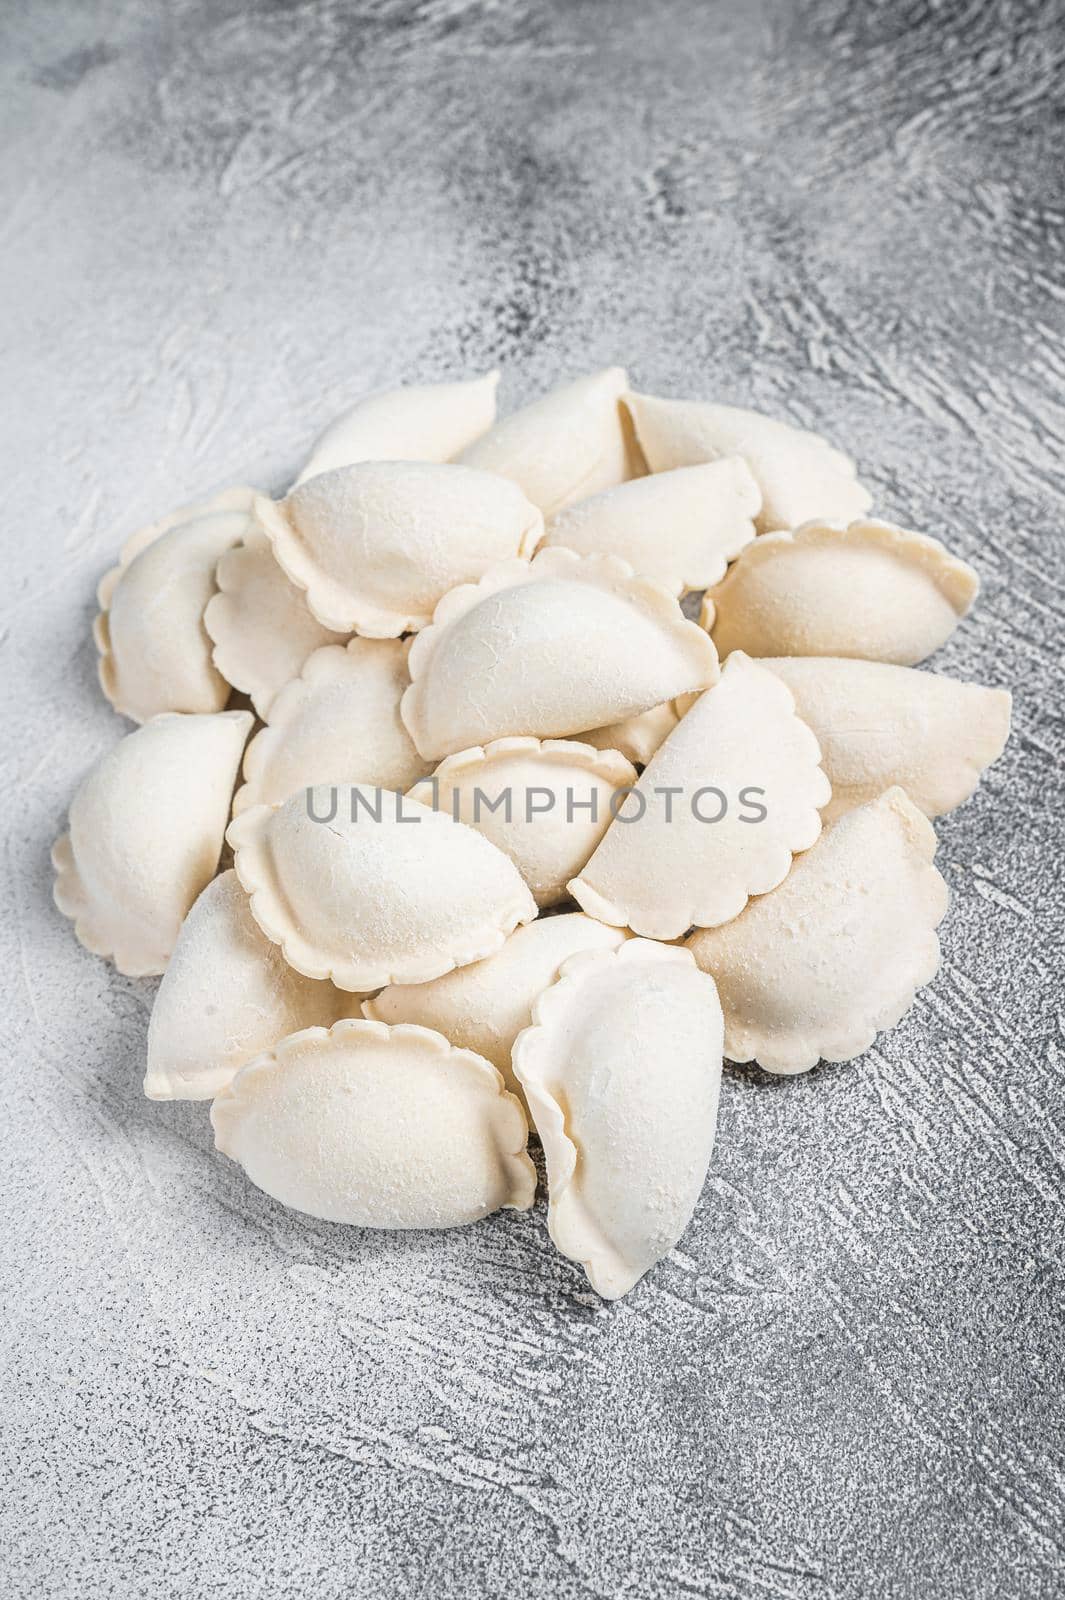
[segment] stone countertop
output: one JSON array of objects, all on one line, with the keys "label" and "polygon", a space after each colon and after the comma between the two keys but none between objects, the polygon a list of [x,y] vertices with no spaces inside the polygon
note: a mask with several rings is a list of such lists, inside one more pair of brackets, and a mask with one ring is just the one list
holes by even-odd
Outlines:
[{"label": "stone countertop", "polygon": [[[39,0],[7,8],[0,47],[0,314],[4,323],[3,880],[3,1079],[0,1586],[9,1597],[600,1597],[786,1600],[1050,1596],[1065,1582],[1061,1310],[1065,1072],[1061,1024],[1065,434],[1065,12],[1057,0],[525,3],[515,0],[168,0]],[[543,1207],[446,1236],[374,1236],[285,1213],[214,1152],[204,1105],[147,1103],[139,1088],[153,983],[126,980],[81,950],[51,904],[48,849],[85,768],[126,730],[96,692],[93,589],[126,532],[178,503],[235,480],[282,488],[319,426],[365,389],[504,367],[508,407],[562,377],[617,360],[648,390],[750,404],[821,430],[857,457],[882,514],[941,537],[980,569],[983,597],[933,666],[1016,691],[1015,737],[970,804],[937,826],[951,897],[941,972],[901,1026],[858,1061],[787,1082],[729,1069],[711,1178],[681,1246],[622,1303],[603,1305],[548,1241]]]}]

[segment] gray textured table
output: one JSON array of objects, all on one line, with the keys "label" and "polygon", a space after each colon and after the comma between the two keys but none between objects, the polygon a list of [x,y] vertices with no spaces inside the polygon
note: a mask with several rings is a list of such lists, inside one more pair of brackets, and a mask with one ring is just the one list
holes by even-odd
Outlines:
[{"label": "gray textured table", "polygon": [[[1063,147],[1065,16],[1059,3],[555,4],[449,0],[373,4],[8,0],[3,21],[0,296],[5,336],[3,1044],[0,1587],[6,1596],[471,1596],[1008,1597],[1060,1593],[1065,1568],[1061,1315],[1065,1074],[1061,1029],[1065,319]],[[152,984],[124,980],[80,950],[51,905],[47,852],[77,779],[123,730],[94,688],[93,587],[125,532],[184,499],[237,479],[280,488],[319,423],[368,387],[505,366],[508,405],[563,376],[617,359],[648,389],[748,402],[823,430],[857,455],[884,514],[943,537],[981,570],[983,600],[934,665],[1016,690],[1016,736],[972,803],[940,825],[940,863],[952,890],[943,970],[903,1025],[858,1063],[785,1083],[729,1071],[712,1176],[680,1249],[622,1304],[602,1305],[548,1242],[543,1209],[446,1236],[375,1237],[285,1214],[213,1151],[204,1107],[145,1103],[138,1087]]]}]

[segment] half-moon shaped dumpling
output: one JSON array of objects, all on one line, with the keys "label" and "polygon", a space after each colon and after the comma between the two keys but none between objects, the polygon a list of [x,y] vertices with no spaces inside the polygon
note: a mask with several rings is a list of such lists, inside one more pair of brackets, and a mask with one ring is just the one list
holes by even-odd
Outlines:
[{"label": "half-moon shaped dumpling", "polygon": [[237,814],[255,805],[280,803],[299,790],[317,784],[359,784],[405,791],[428,771],[431,764],[419,756],[400,717],[400,700],[410,680],[407,668],[408,642],[355,638],[345,647],[334,645],[315,651],[305,662],[301,676],[287,685],[272,703],[266,726],[249,742],[244,761],[245,782],[235,798]]},{"label": "half-moon shaped dumpling", "polygon": [[615,367],[591,374],[554,390],[501,421],[459,457],[465,464],[515,480],[528,499],[548,517],[574,502],[639,475],[643,469],[631,432],[631,425],[619,402],[628,385],[625,370]]},{"label": "half-moon shaped dumpling", "polygon": [[796,860],[789,876],[773,893],[752,901],[742,915],[723,927],[696,932],[687,943],[700,966],[716,979],[725,1017],[725,1054],[737,1062],[756,1060],[771,1073],[791,1074],[810,1070],[820,1060],[847,1061],[867,1050],[879,1030],[896,1026],[912,1003],[917,989],[931,980],[940,964],[936,928],[947,908],[948,888],[933,864],[936,840],[932,825],[899,788],[894,788],[829,826],[815,846]]},{"label": "half-moon shaped dumpling", "polygon": [[792,533],[773,534],[750,545],[704,601],[703,626],[709,626],[721,658],[736,648],[755,656],[841,656],[913,665],[930,655],[946,641],[970,607],[980,586],[977,573],[935,539],[878,521],[864,520],[844,526],[812,521]]},{"label": "half-moon shaped dumpling", "polygon": [[974,792],[982,771],[1001,755],[1009,734],[1011,705],[1010,692],[886,663],[831,657],[765,658],[759,663],[784,681],[795,698],[798,714],[814,733],[821,748],[822,764],[832,784],[832,799],[821,815],[826,823],[898,784],[925,814],[935,818],[961,804]]},{"label": "half-moon shaped dumpling", "polygon": [[490,428],[495,420],[498,370],[472,380],[404,387],[366,396],[337,418],[319,437],[309,458],[296,480],[297,484],[328,471],[365,461],[449,461]]},{"label": "half-moon shaped dumpling", "polygon": [[97,763],[80,787],[69,809],[69,832],[58,838],[51,854],[56,873],[53,897],[62,913],[74,921],[77,938],[90,952],[111,958],[120,972],[132,976],[155,975],[164,972],[186,914],[217,869],[242,749],[254,719],[247,711],[200,715],[162,714],[124,738]]},{"label": "half-moon shaped dumpling", "polygon": [[756,520],[760,532],[793,528],[813,517],[847,520],[861,516],[872,505],[871,493],[856,479],[854,462],[820,436],[750,410],[695,401],[680,401],[630,393],[623,400],[633,419],[638,440],[653,474],[732,456],[744,457],[761,491],[762,505]]},{"label": "half-moon shaped dumpling", "polygon": [[633,940],[612,951],[585,952],[565,961],[558,981],[535,1000],[532,1024],[514,1042],[513,1062],[548,1160],[549,1231],[560,1251],[583,1266],[595,1291],[609,1299],[623,1295],[676,1244],[691,1217],[703,1185],[713,1147],[722,1062],[722,1017],[716,991],[683,949]]},{"label": "half-moon shaped dumpling", "polygon": [[306,978],[287,965],[277,948],[264,937],[251,915],[245,893],[233,871],[226,871],[208,883],[186,917],[154,1002],[148,1032],[144,1093],[153,1100],[210,1099],[228,1084],[241,1066],[291,1033],[313,1025],[327,1026],[352,1012],[353,997],[329,984]]},{"label": "half-moon shaped dumpling", "polygon": [[384,789],[324,786],[299,791],[280,806],[254,806],[235,819],[228,832],[238,876],[251,898],[252,914],[267,937],[281,946],[287,962],[309,977],[331,979],[340,989],[369,992],[391,983],[423,982],[494,953],[517,924],[535,918],[535,902],[510,859],[479,832],[429,808]]},{"label": "half-moon shaped dumpling", "polygon": [[611,822],[615,793],[628,790],[636,781],[635,768],[616,751],[602,751],[574,741],[509,737],[447,757],[431,776],[413,788],[410,797],[478,829],[513,860],[541,909],[565,898],[567,881],[582,869]]},{"label": "half-moon shaped dumpling", "polygon": [[638,575],[652,578],[676,596],[718,583],[728,565],[755,536],[754,518],[762,502],[758,486],[742,458],[734,457],[638,479],[618,486],[568,507],[549,521],[543,546],[561,546],[581,553],[612,553],[629,563]]},{"label": "half-moon shaped dumpling", "polygon": [[298,676],[309,655],[321,647],[346,641],[347,635],[326,628],[311,614],[304,595],[287,577],[275,559],[268,538],[252,523],[240,544],[224,553],[216,568],[217,593],[207,603],[203,623],[214,644],[213,661],[227,682],[250,696],[258,714],[265,718],[278,691]]},{"label": "half-moon shaped dumpling", "polygon": [[144,525],[128,537],[122,547],[118,563],[101,578],[97,586],[97,599],[101,609],[107,609],[116,586],[125,568],[149,545],[174,528],[218,513],[232,511],[250,514],[256,491],[248,486],[232,486],[212,496],[209,500],[180,507],[149,524]]},{"label": "half-moon shaped dumpling", "polygon": [[463,1226],[503,1207],[528,1209],[535,1195],[535,1170],[526,1152],[527,1126],[521,1104],[504,1090],[500,1075],[488,1062],[427,1029],[344,1019],[328,1030],[316,1027],[294,1034],[248,1064],[214,1102],[210,1113],[218,1149],[240,1164],[254,1184],[281,1203],[315,1217],[363,1227],[436,1228]]},{"label": "half-moon shaped dumpling", "polygon": [[819,765],[818,741],[795,713],[793,698],[780,679],[739,652],[727,660],[719,684],[700,697],[654,756],[583,871],[568,888],[587,913],[647,937],[672,940],[694,926],[713,926],[737,916],[750,896],[772,891],[789,872],[793,853],[810,848],[821,830],[819,810],[830,798],[829,782]]},{"label": "half-moon shaped dumpling", "polygon": [[488,568],[507,558],[531,556],[542,535],[542,518],[513,482],[469,467],[436,463],[375,461],[338,469],[305,481],[279,502],[256,496],[254,512],[287,576],[306,594],[311,611],[328,629],[389,638],[426,626],[438,601],[454,586],[478,579]]},{"label": "half-moon shaped dumpling", "polygon": [[647,711],[598,729],[585,731],[579,735],[580,740],[600,750],[615,749],[636,765],[646,765],[664,740],[676,726],[679,719],[677,708],[671,700]]},{"label": "half-moon shaped dumpling", "polygon": [[501,1072],[511,1093],[524,1096],[512,1072],[511,1050],[518,1033],[532,1022],[532,1005],[539,994],[556,980],[561,964],[580,950],[617,948],[627,935],[578,912],[541,918],[514,931],[495,955],[424,984],[390,986],[362,1004],[365,1017],[392,1024],[406,1021],[439,1030],[453,1043],[485,1057]]},{"label": "half-moon shaped dumpling", "polygon": [[229,697],[230,685],[212,660],[212,646],[203,621],[205,608],[215,589],[215,570],[222,554],[240,541],[249,527],[254,490],[231,488],[207,504],[176,513],[135,533],[124,545],[119,565],[103,577],[97,591],[101,609],[93,628],[99,655],[99,677],[104,693],[116,710],[140,723],[163,711],[220,712]]},{"label": "half-moon shaped dumpling", "polygon": [[627,564],[611,556],[579,556],[562,548],[540,552],[529,562],[500,563],[477,584],[456,588],[438,606],[431,626],[414,641],[409,660],[412,682],[402,701],[402,716],[421,754],[435,758],[509,735],[563,737],[630,717],[717,679],[717,661],[702,629],[685,619],[676,600],[652,581],[636,578]]}]

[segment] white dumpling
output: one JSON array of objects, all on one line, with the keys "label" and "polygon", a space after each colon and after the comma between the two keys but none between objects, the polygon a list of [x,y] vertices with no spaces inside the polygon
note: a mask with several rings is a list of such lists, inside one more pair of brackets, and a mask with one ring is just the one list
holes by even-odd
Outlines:
[{"label": "white dumpling", "polygon": [[638,575],[650,577],[677,596],[715,584],[725,574],[726,566],[755,538],[754,518],[761,504],[761,496],[750,470],[740,456],[636,479],[576,503],[552,518],[546,529],[543,546],[561,546],[583,554],[600,552],[615,555],[628,562]]},{"label": "white dumpling", "polygon": [[213,662],[229,684],[249,695],[258,714],[265,718],[278,691],[296,677],[312,652],[327,645],[346,642],[347,634],[328,629],[313,616],[302,593],[282,571],[264,534],[252,523],[238,546],[224,552],[216,568],[217,591],[209,601],[204,612],[204,626],[214,645]]},{"label": "white dumpling", "polygon": [[983,770],[1001,755],[1009,735],[1011,707],[1010,692],[893,664],[832,657],[763,658],[759,663],[782,679],[794,695],[798,714],[815,733],[833,794],[821,817],[826,823],[898,784],[927,816],[936,817],[963,803],[974,792]]},{"label": "white dumpling", "polygon": [[120,972],[134,977],[164,972],[186,914],[217,869],[241,752],[254,718],[245,711],[213,714],[161,714],[124,738],[98,762],[82,783],[69,809],[69,832],[58,838],[51,854],[56,873],[54,896],[60,911],[74,921],[77,939],[93,953],[111,958]]},{"label": "white dumpling", "polygon": [[866,1051],[878,1031],[895,1026],[912,1004],[916,990],[931,981],[939,966],[939,946],[935,931],[947,908],[948,888],[933,864],[937,841],[931,824],[898,787],[835,821],[811,850],[797,858],[789,876],[773,893],[752,901],[743,914],[725,926],[695,933],[687,944],[701,967],[716,979],[725,1017],[725,1054],[737,1062],[756,1060],[771,1073],[790,1074],[811,1070],[819,1060],[847,1061]]},{"label": "white dumpling", "polygon": [[490,428],[495,420],[498,370],[473,380],[402,387],[365,397],[336,419],[318,439],[296,482],[300,483],[327,471],[365,461],[449,461]]},{"label": "white dumpling", "polygon": [[581,949],[616,949],[628,936],[579,912],[546,917],[516,929],[494,955],[424,984],[393,985],[362,1003],[365,1017],[391,1024],[405,1022],[436,1029],[454,1043],[485,1057],[500,1071],[511,1093],[524,1097],[511,1068],[511,1050],[518,1033],[532,1022],[532,1005],[540,993],[556,980],[562,963]]},{"label": "white dumpling", "polygon": [[505,738],[445,758],[430,777],[411,790],[411,797],[478,829],[513,860],[540,908],[555,905],[566,896],[566,883],[583,867],[612,820],[615,795],[636,783],[636,769],[616,751],[601,751],[576,741]]},{"label": "white dumpling", "polygon": [[598,729],[584,731],[579,736],[580,740],[602,750],[615,749],[636,765],[646,765],[679,720],[678,711],[672,700],[647,711]]},{"label": "white dumpling", "polygon": [[463,463],[513,479],[547,518],[573,502],[640,475],[643,468],[631,434],[631,426],[619,402],[627,387],[627,376],[623,368],[614,367],[586,376],[554,390],[502,420],[460,456]]},{"label": "white dumpling", "polygon": [[683,949],[633,939],[615,950],[577,954],[564,963],[558,981],[535,1000],[532,1025],[517,1036],[512,1059],[547,1157],[550,1231],[557,1248],[583,1266],[595,1291],[608,1299],[622,1296],[679,1241],[698,1201],[712,1153],[722,1064],[722,1015],[715,988]]},{"label": "white dumpling", "polygon": [[971,606],[980,586],[977,573],[935,539],[878,521],[864,520],[845,526],[811,522],[791,533],[778,533],[759,539],[745,550],[722,581],[704,598],[703,625],[710,629],[721,659],[737,648],[755,656],[844,656],[914,666],[945,643]]},{"label": "white dumpling", "polygon": [[309,977],[330,979],[341,989],[368,992],[395,982],[422,982],[494,953],[517,924],[533,920],[537,906],[512,862],[483,835],[448,816],[382,789],[323,786],[299,791],[280,806],[255,806],[234,819],[228,834],[239,879],[250,896],[253,915],[267,937],[281,946],[287,962]]},{"label": "white dumpling", "polygon": [[204,610],[215,590],[215,572],[220,557],[243,538],[251,524],[252,489],[229,489],[204,505],[186,508],[136,532],[124,545],[119,565],[104,576],[98,588],[100,611],[93,628],[99,656],[99,679],[105,695],[117,711],[140,723],[164,711],[220,712],[229,697],[230,685],[212,659],[212,642],[204,627]]},{"label": "white dumpling", "polygon": [[315,651],[305,663],[301,674],[277,695],[267,716],[267,725],[249,742],[244,761],[244,784],[237,794],[234,809],[238,814],[254,805],[280,803],[298,790],[317,784],[358,784],[404,791],[429,771],[431,763],[419,756],[401,719],[399,702],[410,681],[407,669],[408,641],[356,638],[345,647],[334,645]]},{"label": "white dumpling", "polygon": [[829,781],[820,767],[817,740],[796,714],[791,693],[777,677],[738,652],[727,660],[719,683],[696,701],[654,756],[589,862],[568,887],[582,908],[593,916],[651,938],[672,939],[694,926],[712,926],[737,916],[750,896],[767,894],[788,874],[793,853],[810,848],[821,830],[819,810],[830,799]]},{"label": "white dumpling", "polygon": [[204,517],[231,511],[250,515],[256,492],[253,488],[237,485],[220,491],[206,501],[194,503],[177,508],[151,523],[143,525],[127,538],[122,547],[118,563],[101,578],[97,586],[97,600],[102,609],[108,608],[115,588],[125,568],[146,548],[164,534],[176,527],[197,521]]},{"label": "white dumpling", "polygon": [[627,564],[611,556],[579,556],[562,548],[540,552],[530,561],[501,563],[476,584],[454,589],[438,606],[431,625],[414,642],[409,660],[412,683],[402,702],[402,717],[422,755],[436,758],[510,735],[561,738],[630,717],[717,679],[717,659],[703,629],[685,619],[676,600],[652,581],[636,578]]},{"label": "white dumpling", "polygon": [[313,615],[330,630],[391,638],[427,625],[439,600],[456,585],[474,581],[500,560],[531,556],[542,535],[542,517],[514,482],[455,464],[377,461],[337,469],[298,484],[280,503],[257,495],[253,511],[286,575],[304,592]]},{"label": "white dumpling", "polygon": [[210,1113],[218,1149],[240,1164],[254,1184],[281,1203],[317,1218],[363,1227],[407,1229],[463,1226],[502,1208],[528,1209],[535,1194],[535,1170],[526,1152],[527,1123],[520,1103],[504,1090],[500,1075],[490,1064],[428,1029],[355,1020],[298,1032],[246,1065],[214,1102]]},{"label": "white dumpling", "polygon": [[185,920],[155,999],[148,1028],[145,1094],[155,1100],[204,1100],[219,1093],[247,1061],[276,1045],[285,1036],[311,1026],[331,1026],[338,1018],[352,1014],[355,998],[327,983],[308,979],[287,965],[278,949],[264,937],[251,915],[246,894],[231,869],[214,878],[202,891]]},{"label": "white dumpling", "polygon": [[762,505],[756,519],[759,532],[793,528],[813,517],[847,520],[861,516],[873,503],[869,491],[856,479],[854,462],[820,436],[751,410],[695,401],[673,400],[631,393],[623,400],[633,420],[640,446],[653,474],[732,456],[744,457],[761,491]]}]

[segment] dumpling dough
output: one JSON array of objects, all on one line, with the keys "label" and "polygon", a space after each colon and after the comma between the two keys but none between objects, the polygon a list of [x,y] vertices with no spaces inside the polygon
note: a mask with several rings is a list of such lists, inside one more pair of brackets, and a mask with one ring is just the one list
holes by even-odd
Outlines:
[{"label": "dumpling dough", "polygon": [[536,997],[556,979],[562,962],[582,949],[616,949],[628,936],[579,912],[543,918],[515,930],[495,955],[424,984],[390,986],[362,1004],[364,1016],[387,1023],[410,1022],[439,1030],[452,1042],[487,1058],[502,1074],[510,1092],[524,1098],[512,1070],[511,1050],[518,1033],[532,1022],[532,1007]]},{"label": "dumpling dough", "polygon": [[890,664],[831,657],[765,658],[759,663],[784,681],[795,697],[798,714],[814,732],[821,749],[823,766],[831,782],[833,796],[821,816],[826,823],[898,784],[927,816],[936,817],[963,803],[974,791],[983,770],[1001,755],[1009,734],[1011,706],[1010,692]]},{"label": "dumpling dough", "polygon": [[601,750],[615,749],[636,765],[646,765],[679,720],[678,711],[673,702],[669,701],[648,711],[598,729],[581,732],[579,739]]},{"label": "dumpling dough", "polygon": [[119,972],[132,976],[157,975],[164,972],[186,914],[217,869],[241,752],[254,718],[248,712],[197,715],[162,714],[121,740],[88,774],[70,806],[69,832],[58,838],[51,854],[56,873],[53,898],[64,915],[74,920],[78,941],[95,954],[112,958]]},{"label": "dumpling dough", "polygon": [[207,884],[183,924],[153,1006],[148,1032],[144,1094],[155,1100],[204,1100],[220,1092],[248,1060],[275,1045],[286,1035],[314,1025],[327,1026],[352,1012],[353,997],[328,984],[303,977],[286,964],[277,948],[264,937],[251,916],[246,894],[231,869]]},{"label": "dumpling dough", "polygon": [[655,583],[634,577],[628,565],[611,556],[578,556],[562,548],[540,552],[530,563],[513,561],[496,566],[477,584],[457,588],[439,604],[431,626],[414,641],[409,660],[412,683],[402,700],[402,717],[421,754],[435,758],[509,735],[563,737],[630,717],[717,679],[717,661],[702,629],[685,619],[676,600]]},{"label": "dumpling dough", "polygon": [[265,727],[249,742],[244,761],[245,782],[235,798],[236,814],[257,804],[275,804],[312,784],[360,784],[404,791],[429,771],[431,764],[419,756],[400,718],[400,700],[410,680],[407,668],[408,641],[353,639],[346,648],[334,645],[317,651],[306,661],[301,676],[282,690],[273,703]]},{"label": "dumpling dough", "polygon": [[254,806],[232,822],[228,833],[238,876],[250,896],[253,916],[268,938],[281,945],[286,961],[310,978],[330,978],[341,989],[370,992],[390,983],[422,982],[494,953],[518,923],[532,921],[537,906],[512,862],[481,833],[388,790],[323,786],[297,792],[281,806]]},{"label": "dumpling dough", "polygon": [[644,468],[633,441],[630,424],[619,403],[627,387],[627,376],[623,368],[615,367],[591,374],[554,390],[503,420],[461,454],[461,462],[514,480],[547,518],[567,505],[639,475]]},{"label": "dumpling dough", "polygon": [[948,888],[932,863],[937,841],[931,824],[898,787],[840,818],[808,853],[797,858],[789,876],[776,891],[752,902],[741,916],[725,926],[695,933],[687,944],[701,967],[715,976],[725,1016],[725,1054],[737,1062],[756,1060],[771,1073],[790,1074],[811,1070],[819,1060],[847,1061],[867,1050],[879,1030],[896,1026],[912,1004],[916,990],[931,980],[940,964],[936,928],[947,908]]},{"label": "dumpling dough", "polygon": [[225,552],[217,564],[216,581],[218,592],[209,600],[204,615],[204,626],[214,644],[213,661],[227,682],[249,695],[260,717],[266,717],[278,691],[296,677],[313,651],[330,644],[346,642],[347,634],[328,629],[311,614],[304,594],[289,580],[276,561],[268,538],[252,523],[238,546]]},{"label": "dumpling dough", "polygon": [[723,1047],[721,1010],[715,988],[683,949],[633,940],[612,951],[579,953],[564,963],[558,981],[534,1002],[533,1024],[516,1039],[512,1059],[548,1160],[549,1230],[558,1249],[584,1267],[595,1291],[610,1300],[624,1294],[676,1244],[691,1217],[706,1177],[715,1133]]},{"label": "dumpling dough", "polygon": [[205,505],[185,508],[135,533],[123,548],[119,565],[104,576],[98,588],[100,611],[93,628],[99,655],[99,677],[104,693],[116,710],[140,723],[163,711],[220,712],[229,697],[230,685],[212,659],[212,645],[204,626],[204,610],[215,589],[215,569],[222,554],[240,541],[249,527],[254,490],[238,488],[227,490]]},{"label": "dumpling dough", "polygon": [[651,578],[677,596],[715,584],[723,577],[727,564],[756,536],[753,519],[762,504],[759,489],[743,458],[735,457],[646,477],[609,489],[569,507],[551,519],[543,542],[545,546],[561,546],[583,554],[600,552],[615,555],[628,562],[637,574]]},{"label": "dumpling dough", "polygon": [[404,387],[364,397],[329,426],[318,439],[312,453],[296,481],[297,485],[324,472],[365,461],[448,461],[488,430],[495,420],[498,370],[474,380]]},{"label": "dumpling dough", "polygon": [[935,539],[878,521],[864,520],[844,526],[811,521],[793,533],[772,534],[747,548],[717,587],[704,598],[703,625],[710,628],[721,659],[737,648],[756,656],[845,656],[913,666],[944,644],[971,606],[979,588],[978,574]]},{"label": "dumpling dough", "polygon": [[433,774],[411,791],[411,797],[478,829],[512,859],[541,908],[552,906],[566,897],[566,883],[584,866],[612,820],[611,806],[616,792],[630,788],[636,781],[635,768],[616,751],[601,751],[574,741],[506,738],[447,757]]},{"label": "dumpling dough", "polygon": [[247,1065],[213,1103],[211,1114],[218,1149],[239,1163],[255,1185],[285,1205],[318,1218],[362,1227],[439,1228],[467,1225],[502,1207],[528,1209],[535,1195],[535,1171],[526,1152],[527,1124],[519,1101],[504,1091],[500,1075],[490,1064],[427,1029],[345,1019],[328,1030],[314,1027],[293,1035]]},{"label": "dumpling dough", "polygon": [[513,482],[467,467],[429,462],[364,462],[315,477],[294,488],[281,503],[257,495],[254,510],[284,572],[304,592],[314,616],[330,630],[391,638],[427,625],[438,602],[453,586],[476,580],[494,564],[508,558],[531,556],[543,533],[542,518]]},{"label": "dumpling dough", "polygon": [[761,491],[762,505],[756,520],[759,532],[793,528],[813,517],[847,520],[861,516],[873,503],[869,491],[856,479],[854,462],[820,436],[750,410],[701,402],[670,400],[630,392],[623,400],[633,419],[638,440],[653,474],[732,456],[744,457]]},{"label": "dumpling dough", "polygon": [[780,680],[739,652],[727,661],[719,684],[699,698],[657,752],[581,874],[568,887],[587,913],[651,938],[673,939],[693,926],[712,926],[737,916],[750,896],[772,891],[789,871],[793,853],[810,848],[821,830],[819,810],[830,798],[830,785],[820,766],[817,740],[795,713],[793,697]]},{"label": "dumpling dough", "polygon": [[180,507],[149,524],[144,525],[127,538],[121,550],[118,564],[101,578],[97,587],[97,600],[103,610],[109,606],[116,586],[124,571],[139,554],[164,534],[177,527],[224,512],[237,512],[249,515],[257,492],[248,486],[231,486],[205,501]]}]

